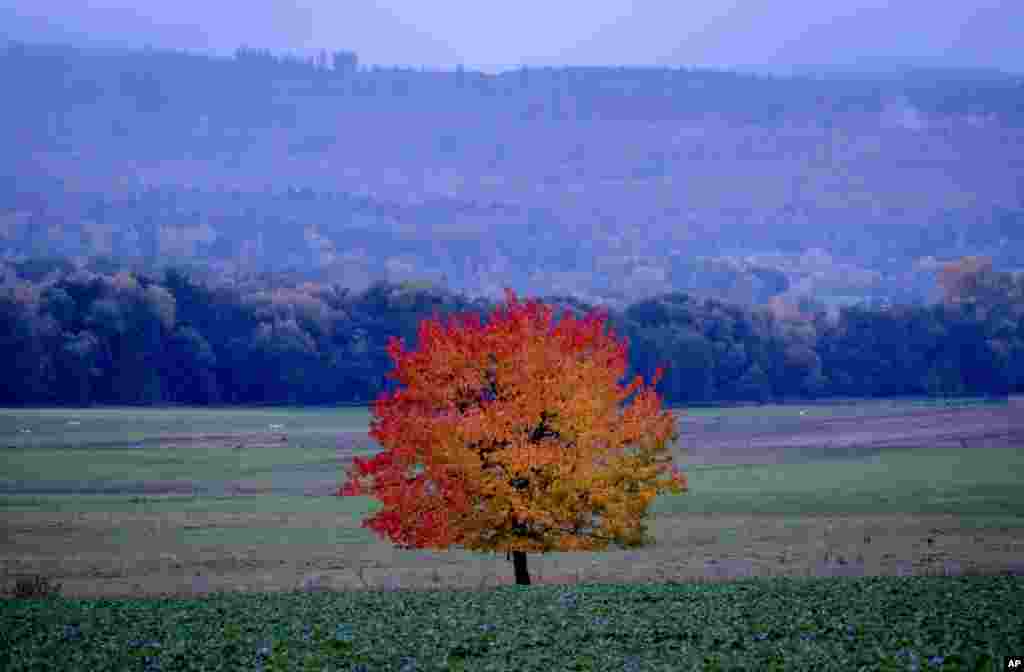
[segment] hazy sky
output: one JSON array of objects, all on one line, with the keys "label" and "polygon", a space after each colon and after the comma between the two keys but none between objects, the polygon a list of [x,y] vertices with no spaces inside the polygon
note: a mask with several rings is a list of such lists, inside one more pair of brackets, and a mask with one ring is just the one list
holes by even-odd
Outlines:
[{"label": "hazy sky", "polygon": [[247,0],[0,0],[0,37],[57,42],[60,38],[228,52],[243,44],[280,50],[355,49],[363,63],[451,68],[456,64],[492,71],[521,65],[561,65],[565,64],[755,66],[783,69],[794,64],[885,67],[893,64],[986,67],[1024,73],[1024,49],[1016,45],[1024,34],[1024,0],[891,0],[721,0],[698,2],[671,0],[519,0],[512,2],[471,2],[467,0]]}]

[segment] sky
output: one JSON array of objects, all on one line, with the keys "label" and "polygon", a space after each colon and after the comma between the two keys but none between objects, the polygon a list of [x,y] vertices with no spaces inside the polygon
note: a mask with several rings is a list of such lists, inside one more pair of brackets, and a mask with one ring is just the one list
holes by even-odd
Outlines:
[{"label": "sky", "polygon": [[721,0],[698,2],[671,0],[518,0],[514,2],[470,2],[466,0],[247,0],[0,0],[0,39],[53,42],[64,41],[162,47],[229,54],[242,45],[305,54],[322,49],[356,51],[361,63],[451,69],[457,65],[492,72],[526,66],[599,65],[753,68],[784,72],[797,65],[886,70],[892,66],[983,67],[1024,74],[1024,48],[1014,48],[1024,33],[1024,0],[891,0]]}]

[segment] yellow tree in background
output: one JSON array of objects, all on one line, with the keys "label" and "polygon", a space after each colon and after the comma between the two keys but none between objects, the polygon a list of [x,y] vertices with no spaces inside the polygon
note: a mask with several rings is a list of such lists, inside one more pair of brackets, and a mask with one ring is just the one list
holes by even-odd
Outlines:
[{"label": "yellow tree in background", "polygon": [[957,261],[947,263],[940,267],[937,277],[937,281],[944,293],[944,298],[947,303],[956,303],[974,297],[986,279],[992,275],[992,258],[981,256],[966,256]]}]

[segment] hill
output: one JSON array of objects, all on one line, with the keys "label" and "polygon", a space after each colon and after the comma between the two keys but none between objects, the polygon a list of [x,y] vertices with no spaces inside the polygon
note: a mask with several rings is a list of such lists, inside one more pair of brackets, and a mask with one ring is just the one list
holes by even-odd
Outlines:
[{"label": "hill", "polygon": [[362,68],[355,53],[342,51],[305,61],[250,48],[227,58],[167,51],[9,43],[0,54],[0,73],[19,101],[0,112],[0,256],[11,262],[34,256],[113,256],[157,266],[189,261],[228,275],[265,269],[294,269],[361,291],[376,281],[430,280],[468,294],[498,298],[505,284],[529,295],[561,294],[616,307],[672,290],[747,304],[795,304],[812,298],[832,307],[864,301],[933,301],[937,261],[984,254],[1005,271],[1024,267],[1024,203],[1018,177],[1024,170],[1023,78],[987,71],[915,71],[870,75],[813,73],[784,77],[681,68],[527,68],[489,76],[479,72]]}]

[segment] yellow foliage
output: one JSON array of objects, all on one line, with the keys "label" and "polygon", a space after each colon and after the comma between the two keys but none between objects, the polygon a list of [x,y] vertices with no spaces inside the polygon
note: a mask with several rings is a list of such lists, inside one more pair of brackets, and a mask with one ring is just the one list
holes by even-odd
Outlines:
[{"label": "yellow foliage", "polygon": [[[444,327],[437,321],[424,321],[419,330],[420,351],[406,353],[398,341],[388,347],[397,364],[393,377],[406,387],[377,403],[371,433],[384,447],[387,458],[374,465],[375,489],[387,509],[368,525],[396,539],[424,547],[442,547],[456,541],[468,550],[497,551],[602,550],[612,543],[629,546],[645,542],[643,519],[655,495],[685,492],[686,482],[681,474],[667,473],[672,461],[667,445],[678,437],[672,413],[661,411],[658,396],[638,377],[625,389],[618,385],[625,372],[625,346],[603,332],[603,320],[565,318],[552,329],[550,308],[534,302],[522,307],[509,292],[509,308],[484,327],[470,320]],[[422,468],[421,478],[437,485],[432,492],[396,476]],[[619,404],[638,390],[632,405],[622,409]]]}]

